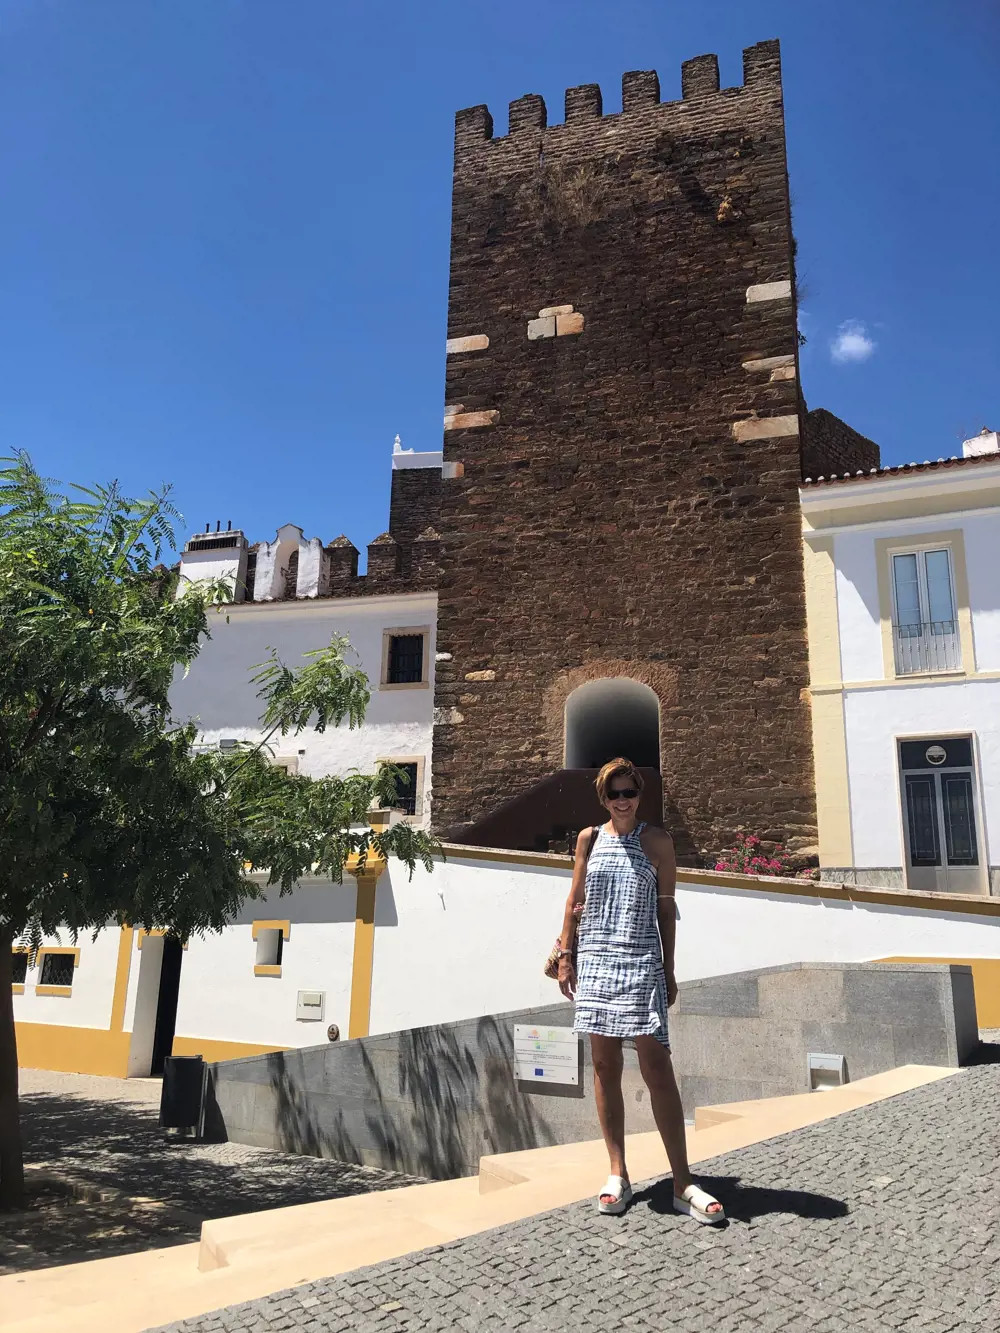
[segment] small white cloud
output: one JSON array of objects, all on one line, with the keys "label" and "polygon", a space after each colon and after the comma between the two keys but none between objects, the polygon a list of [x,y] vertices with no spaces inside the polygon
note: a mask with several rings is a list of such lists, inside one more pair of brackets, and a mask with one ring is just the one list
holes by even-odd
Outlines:
[{"label": "small white cloud", "polygon": [[841,364],[866,361],[874,352],[877,345],[869,334],[867,326],[863,322],[855,320],[847,320],[839,326],[835,337],[830,344],[831,359],[836,363]]}]

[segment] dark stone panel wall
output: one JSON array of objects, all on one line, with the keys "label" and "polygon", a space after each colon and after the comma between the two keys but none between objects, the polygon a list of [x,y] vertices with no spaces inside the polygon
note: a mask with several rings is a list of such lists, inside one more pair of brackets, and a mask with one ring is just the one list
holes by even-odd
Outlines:
[{"label": "dark stone panel wall", "polygon": [[421,468],[392,470],[389,531],[401,546],[407,546],[429,528],[437,529],[440,519],[441,472],[439,468]]},{"label": "dark stone panel wall", "polygon": [[803,418],[802,472],[804,477],[815,478],[877,469],[881,463],[879,446],[853,429],[838,417],[826,409],[818,408],[806,413]]},{"label": "dark stone panel wall", "polygon": [[[815,821],[800,534],[797,345],[794,297],[747,303],[749,286],[794,281],[778,43],[769,41],[744,52],[744,86],[718,91],[717,64],[710,56],[684,66],[685,100],[660,104],[655,73],[625,75],[623,114],[603,116],[598,88],[569,90],[566,123],[547,128],[544,102],[531,96],[511,105],[511,134],[495,140],[485,106],[458,113],[456,127],[449,338],[488,335],[489,348],[448,358],[446,403],[491,424],[445,430],[445,459],[460,475],[442,483],[438,650],[452,655],[437,666],[434,778],[434,826],[455,834],[562,766],[564,701],[573,685],[604,676],[628,675],[653,686],[660,700],[664,817],[688,863],[717,851],[741,825],[802,850],[814,843]],[[528,340],[528,324],[542,309],[563,304],[583,314],[583,332]],[[738,443],[733,424],[755,419],[763,438]],[[781,371],[743,363],[783,357]],[[784,417],[782,435],[765,422]]]}]

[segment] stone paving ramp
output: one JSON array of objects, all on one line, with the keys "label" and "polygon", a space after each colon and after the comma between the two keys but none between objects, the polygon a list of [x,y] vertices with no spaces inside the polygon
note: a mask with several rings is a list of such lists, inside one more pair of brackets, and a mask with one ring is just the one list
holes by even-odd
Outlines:
[{"label": "stone paving ramp", "polygon": [[[790,1329],[824,1333],[906,1329],[927,1333],[1000,1328],[1000,1062],[979,1064],[958,1075],[700,1165],[699,1177],[725,1201],[730,1220],[725,1229],[702,1228],[671,1213],[669,1181],[644,1189],[625,1218],[599,1218],[592,1203],[576,1204],[456,1242],[168,1326],[169,1333],[336,1333],[340,1330],[464,1330],[586,1333],[605,1328],[759,1333]],[[984,1060],[1000,1059],[1000,1048],[984,1048]]]}]

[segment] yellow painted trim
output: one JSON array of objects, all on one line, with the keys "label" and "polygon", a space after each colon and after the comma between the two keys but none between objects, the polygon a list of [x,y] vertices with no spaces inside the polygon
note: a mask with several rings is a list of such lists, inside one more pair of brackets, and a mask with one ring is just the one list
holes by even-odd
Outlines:
[{"label": "yellow painted trim", "polygon": [[180,1056],[202,1055],[206,1062],[215,1062],[280,1052],[290,1048],[278,1045],[267,1045],[191,1037],[175,1036],[172,1047],[172,1054]]},{"label": "yellow painted trim", "polygon": [[850,692],[892,688],[893,689],[922,686],[930,684],[940,685],[963,684],[982,680],[991,681],[1000,679],[1000,671],[981,671],[967,672],[962,669],[951,672],[930,673],[908,673],[893,680],[881,679],[844,682],[839,681],[809,688],[812,695],[819,695],[834,692]]},{"label": "yellow painted trim", "polygon": [[12,983],[12,994],[17,995],[23,995],[25,992],[25,987],[24,983]]},{"label": "yellow painted trim", "polygon": [[[159,927],[149,930],[140,927],[136,932],[136,946],[138,950],[142,950],[142,942],[145,937],[155,938],[164,937],[172,932]],[[184,941],[181,948],[188,950],[188,941]]]},{"label": "yellow painted trim", "polygon": [[112,1005],[110,1028],[111,1032],[122,1032],[124,1028],[124,1021],[131,961],[131,947],[134,928],[125,926],[120,931]]},{"label": "yellow painted trim", "polygon": [[851,866],[854,862],[845,714],[842,694],[814,694],[811,687],[839,680],[842,673],[834,548],[834,539],[828,535],[811,538],[803,543],[803,561],[811,685],[810,698],[820,864]]},{"label": "yellow painted trim", "polygon": [[269,964],[254,964],[254,976],[280,977],[282,972],[281,965]]},{"label": "yellow painted trim", "polygon": [[[939,516],[980,512],[1000,505],[1000,486],[993,484],[981,484],[961,492],[954,490],[936,494],[921,493],[907,496],[887,494],[883,483],[873,490],[867,503],[820,509],[809,503],[804,507],[804,520],[812,530],[820,531],[826,528],[851,528],[913,518],[933,518]],[[799,493],[811,499],[814,493],[811,487]],[[831,498],[837,493],[835,487],[830,492]],[[918,477],[925,474],[911,474],[914,480]],[[895,480],[904,480],[902,474]],[[967,496],[968,503],[962,503]]]},{"label": "yellow painted trim", "polygon": [[15,1024],[19,1066],[25,1068],[126,1077],[131,1033],[53,1024],[20,1022]]},{"label": "yellow painted trim", "polygon": [[[348,1031],[349,1038],[369,1036],[375,936],[374,916],[377,881],[382,868],[373,873],[355,874],[357,882],[356,917],[352,965],[351,994]],[[374,864],[370,859],[369,868]]]},{"label": "yellow painted trim", "polygon": [[290,937],[290,920],[255,920],[252,924],[252,939],[256,941],[260,931],[265,929],[278,930],[282,930],[283,941],[288,941]]},{"label": "yellow painted trim", "polygon": [[[887,680],[926,680],[943,676],[965,676],[975,671],[975,660],[969,589],[963,529],[947,529],[928,533],[904,534],[874,540],[875,547],[883,662]],[[891,558],[893,554],[942,546],[950,547],[954,575],[956,608],[962,657],[962,668],[952,673],[908,673],[898,677],[896,670],[892,626]]]},{"label": "yellow painted trim", "polygon": [[966,965],[972,969],[979,1028],[1000,1029],[1000,958],[938,957],[893,956],[872,960],[881,963],[925,963]]},{"label": "yellow painted trim", "polygon": [[73,955],[74,959],[74,968],[78,968],[80,964],[80,955],[81,951],[79,947],[41,946],[37,953],[35,966],[40,970],[44,958],[49,955]]},{"label": "yellow painted trim", "polygon": [[72,994],[72,986],[49,985],[37,984],[35,988],[35,994],[38,995],[63,998],[71,998]]}]

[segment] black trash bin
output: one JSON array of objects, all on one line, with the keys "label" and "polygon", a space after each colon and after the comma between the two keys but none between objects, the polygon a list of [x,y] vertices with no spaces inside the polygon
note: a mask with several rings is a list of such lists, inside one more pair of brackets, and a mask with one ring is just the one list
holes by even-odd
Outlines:
[{"label": "black trash bin", "polygon": [[170,1056],[165,1058],[159,1116],[159,1127],[171,1129],[193,1129],[198,1133],[201,1127],[204,1099],[204,1076],[206,1067],[201,1055],[191,1056]]}]

